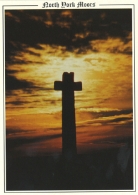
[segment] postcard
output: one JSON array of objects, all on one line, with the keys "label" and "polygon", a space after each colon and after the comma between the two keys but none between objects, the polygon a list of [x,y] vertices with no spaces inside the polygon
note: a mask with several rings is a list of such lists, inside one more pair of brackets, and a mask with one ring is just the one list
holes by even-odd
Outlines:
[{"label": "postcard", "polygon": [[136,1],[120,1],[117,3],[110,1],[100,2],[102,1],[49,1],[1,1],[2,29],[1,35],[2,39],[2,59],[3,69],[2,73],[3,83],[2,89],[3,93],[2,104],[3,111],[2,128],[2,151],[3,193],[98,193],[127,192],[132,193],[136,192],[136,56],[136,10],[138,5]]}]

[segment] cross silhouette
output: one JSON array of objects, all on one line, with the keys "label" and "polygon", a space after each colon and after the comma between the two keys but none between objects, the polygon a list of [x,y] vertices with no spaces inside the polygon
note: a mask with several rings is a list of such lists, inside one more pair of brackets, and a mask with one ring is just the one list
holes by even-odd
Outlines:
[{"label": "cross silhouette", "polygon": [[68,159],[73,157],[77,154],[76,141],[76,131],[75,116],[74,95],[74,91],[78,91],[82,90],[82,82],[74,82],[74,74],[75,73],[71,72],[70,73],[64,72],[62,77],[62,81],[55,81],[54,84],[54,89],[57,90],[62,90],[62,155]]}]

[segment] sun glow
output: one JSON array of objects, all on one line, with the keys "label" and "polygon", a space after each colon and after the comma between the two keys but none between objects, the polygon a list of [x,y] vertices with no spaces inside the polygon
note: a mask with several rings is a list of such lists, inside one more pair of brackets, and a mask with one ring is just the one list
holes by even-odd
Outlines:
[{"label": "sun glow", "polygon": [[[21,67],[20,64],[15,64],[11,67],[8,67],[9,70],[14,70],[14,74],[13,72],[12,75],[19,79],[34,83],[34,85],[40,88],[39,91],[34,88],[33,91],[34,94],[39,95],[39,103],[40,101],[42,106],[46,104],[42,101],[49,99],[49,103],[47,102],[49,112],[55,110],[55,112],[61,109],[61,104],[57,104],[54,110],[52,104],[48,104],[52,101],[61,100],[61,92],[57,91],[54,91],[54,81],[58,80],[62,82],[62,76],[63,72],[74,72],[74,81],[82,81],[83,93],[75,92],[76,97],[78,102],[79,96],[81,93],[81,99],[87,101],[83,102],[84,106],[88,105],[90,103],[89,99],[91,98],[93,102],[93,105],[97,106],[95,99],[105,96],[105,99],[109,99],[107,98],[112,96],[117,89],[118,96],[121,98],[124,94],[122,92],[122,88],[121,84],[123,79],[125,81],[123,85],[125,85],[130,82],[127,78],[131,75],[131,71],[128,72],[129,67],[131,70],[131,58],[126,57],[119,54],[114,55],[110,53],[96,53],[88,51],[87,53],[83,54],[78,54],[78,57],[75,53],[68,52],[62,47],[56,47],[40,45],[44,48],[41,50],[28,48],[27,50],[37,53],[37,55],[29,54],[23,53],[19,54],[19,58],[23,57],[23,59],[30,59],[36,63],[31,63],[27,66],[23,63]],[[18,94],[21,98],[24,96],[24,92],[22,91]],[[80,107],[80,102],[75,104]],[[118,78],[118,74],[122,74],[122,76]],[[125,66],[120,66],[123,62]],[[98,89],[100,89],[100,93],[99,95]],[[39,61],[38,60],[38,52],[39,54]],[[113,100],[110,104],[113,105]],[[9,101],[10,97],[6,100]],[[127,71],[127,74],[124,73]],[[57,108],[58,105],[60,108]],[[40,62],[40,64],[36,62]],[[129,85],[131,86],[131,82]],[[48,92],[48,96],[46,95]]]},{"label": "sun glow", "polygon": [[[132,137],[132,85],[132,41],[131,24],[130,20],[123,19],[119,21],[119,15],[111,14],[109,10],[105,10],[105,13],[101,14],[101,10],[96,10],[92,12],[88,9],[86,15],[84,10],[70,10],[62,11],[46,10],[37,12],[33,9],[32,13],[28,10],[17,11],[13,10],[11,11],[5,11],[6,15],[5,25],[6,39],[6,68],[6,125],[8,138],[21,137],[25,138],[21,147],[18,147],[18,151],[29,151],[28,148],[40,151],[48,151],[49,147],[53,151],[60,148],[59,143],[61,144],[62,114],[62,91],[58,91],[54,90],[54,81],[62,81],[62,76],[64,72],[74,72],[74,82],[82,81],[82,91],[75,91],[75,104],[78,148],[82,150],[87,148],[112,146],[108,143],[114,142],[114,137],[118,140],[125,136]],[[42,138],[41,142],[37,143],[35,137]],[[17,27],[12,29],[11,22]],[[25,26],[29,26],[29,30],[25,30]],[[118,29],[123,24],[124,29]],[[115,26],[114,30],[108,30]],[[44,135],[46,140],[42,140]],[[128,12],[130,17],[130,9]],[[109,139],[107,137],[108,133]]]}]

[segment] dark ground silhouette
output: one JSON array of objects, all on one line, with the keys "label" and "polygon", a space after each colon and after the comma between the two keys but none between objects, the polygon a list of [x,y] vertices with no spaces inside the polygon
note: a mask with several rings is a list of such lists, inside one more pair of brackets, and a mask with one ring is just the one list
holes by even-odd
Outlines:
[{"label": "dark ground silhouette", "polygon": [[47,156],[43,157],[25,157],[7,158],[6,171],[6,190],[122,190],[133,189],[133,151],[131,146],[126,145],[121,148],[100,150],[87,154],[81,154],[77,155],[76,159],[69,161],[62,159],[62,156],[52,155]]}]

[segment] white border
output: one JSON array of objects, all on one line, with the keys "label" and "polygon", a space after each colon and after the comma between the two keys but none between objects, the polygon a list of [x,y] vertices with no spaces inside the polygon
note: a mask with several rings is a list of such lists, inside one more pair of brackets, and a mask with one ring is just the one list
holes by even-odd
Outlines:
[{"label": "white border", "polygon": [[[0,107],[2,112],[1,116],[0,130],[1,128],[0,144],[0,148],[2,156],[1,157],[1,172],[0,183],[1,185],[0,190],[1,194],[6,193],[18,194],[23,193],[21,194],[31,193],[40,194],[46,192],[44,193],[54,194],[61,193],[63,194],[68,192],[68,194],[75,192],[75,194],[85,193],[84,192],[100,194],[106,192],[105,195],[108,191],[108,194],[112,194],[112,192],[119,192],[119,194],[123,194],[127,192],[130,194],[130,193],[134,193],[138,192],[136,187],[138,183],[137,180],[137,176],[138,170],[134,168],[134,181],[136,177],[136,181],[134,183],[134,190],[124,190],[126,191],[121,190],[117,191],[110,190],[100,191],[101,190],[93,191],[18,191],[6,192],[4,188],[4,182],[5,184],[4,178],[6,179],[5,175],[4,174],[5,167],[4,162],[5,164],[4,156],[5,158],[4,149],[5,144],[4,141],[5,135],[4,131],[5,127],[5,123],[3,123],[5,116],[4,118],[5,112],[4,108],[5,100],[4,89],[5,85],[3,76],[4,71],[3,67],[4,61],[4,55],[5,57],[3,45],[5,40],[4,39],[4,31],[3,27],[4,23],[3,10],[6,9],[43,9],[42,7],[44,2],[50,2],[48,3],[57,2],[61,5],[61,2],[65,2],[70,3],[75,2],[76,6],[79,1],[77,0],[72,1],[70,0],[63,1],[59,0],[55,1],[51,0],[43,1],[42,0],[34,1],[33,0],[29,1],[26,0],[22,1],[17,0],[13,1],[1,0],[0,3],[0,8],[1,6],[0,13],[1,18],[0,43],[1,64],[2,70],[0,71],[1,75],[1,80],[0,91],[2,95],[1,96]],[[137,38],[138,23],[136,20],[138,17],[138,1],[136,0],[130,0],[132,1],[127,0],[121,1],[123,0],[105,0],[104,2],[101,0],[97,1],[97,0],[94,1],[90,0],[91,1],[86,0],[82,2],[89,3],[96,3],[96,6],[91,8],[87,7],[86,9],[103,9],[108,8],[106,9],[115,8],[132,8],[133,10],[133,15],[134,17],[132,22],[133,26],[132,25],[133,39],[133,51],[135,51],[133,61],[133,81],[134,85],[133,90],[133,104],[134,112],[133,110],[134,118],[134,132],[133,130],[134,136],[134,161],[133,163],[135,168],[136,168],[136,159],[137,155],[136,151],[137,147],[136,138],[136,126],[137,106],[136,101],[138,93],[136,90],[137,82],[136,74],[137,70],[137,63],[138,63],[136,51],[137,52],[138,41]],[[76,7],[67,7],[67,9],[76,9]],[[53,8],[48,7],[50,8],[44,8],[47,9],[56,9],[58,8]],[[63,9],[60,7],[57,9]],[[85,9],[81,7],[80,9]]]}]

